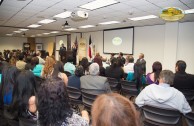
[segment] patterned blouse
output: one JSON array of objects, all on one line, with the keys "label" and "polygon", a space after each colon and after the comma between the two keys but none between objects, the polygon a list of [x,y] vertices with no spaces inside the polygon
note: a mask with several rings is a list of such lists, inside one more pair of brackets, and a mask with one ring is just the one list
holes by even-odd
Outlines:
[{"label": "patterned blouse", "polygon": [[67,120],[68,124],[67,125],[64,121],[61,126],[89,126],[88,122],[83,118],[80,116],[74,113],[73,113],[71,118],[67,118]]}]

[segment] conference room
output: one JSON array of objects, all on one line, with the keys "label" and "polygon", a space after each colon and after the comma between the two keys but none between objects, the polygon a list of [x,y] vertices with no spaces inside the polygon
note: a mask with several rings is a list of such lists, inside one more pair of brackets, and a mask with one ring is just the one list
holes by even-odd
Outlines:
[{"label": "conference room", "polygon": [[[194,56],[193,58],[194,36],[193,32],[194,26],[194,0],[0,0],[0,49],[2,61],[6,61],[6,55],[10,61],[9,56],[14,54],[18,56],[19,61],[21,56],[17,53],[25,52],[27,54],[35,56],[44,60],[41,66],[34,65],[43,70],[37,74],[39,86],[42,90],[50,89],[50,87],[42,87],[41,83],[45,84],[45,78],[49,78],[49,64],[47,69],[46,61],[53,62],[53,66],[51,74],[56,73],[63,73],[59,70],[55,72],[55,67],[60,67],[60,64],[65,69],[71,65],[69,62],[73,62],[70,70],[65,73],[60,75],[65,84],[68,93],[75,90],[67,87],[70,75],[76,75],[76,70],[83,69],[79,67],[84,57],[89,61],[86,64],[87,68],[84,67],[85,75],[90,74],[93,70],[97,68],[94,63],[96,57],[101,57],[102,67],[99,63],[98,70],[100,72],[104,66],[104,73],[99,75],[104,75],[109,81],[111,92],[115,92],[110,83],[114,82],[110,76],[106,76],[106,68],[111,66],[112,57],[118,59],[121,53],[125,59],[132,56],[135,64],[142,53],[146,63],[145,65],[146,69],[141,73],[145,76],[153,71],[153,65],[156,61],[162,63],[162,70],[169,70],[176,74],[178,67],[176,63],[180,60],[185,62],[185,69],[184,73],[194,75]],[[122,88],[121,80],[126,81],[128,74],[124,71],[123,75],[119,81],[120,88],[116,95],[104,96],[104,98],[109,97],[114,97],[118,94],[125,96],[126,90]],[[78,108],[74,106],[80,115],[92,115],[92,102],[89,107],[81,102],[82,106],[86,106],[90,109],[81,113],[82,108],[78,104]],[[136,93],[140,94],[147,85],[141,87],[143,88],[138,88]],[[130,101],[130,106],[134,107],[131,102],[135,103],[135,99],[127,97]],[[89,119],[89,124],[96,125],[94,120],[97,118]],[[83,75],[79,73],[80,82]],[[181,114],[180,118],[183,119],[185,114]],[[177,125],[183,125],[183,123],[177,122]],[[159,74],[156,82],[159,83]],[[0,76],[2,79],[0,82],[4,82],[3,77]],[[51,80],[54,82],[59,83],[57,80]],[[187,120],[182,121],[187,125]],[[123,62],[123,70],[126,62]],[[99,78],[95,80],[103,80],[103,78]],[[192,95],[191,99],[192,103],[194,99]],[[189,103],[192,109],[194,105]],[[0,72],[3,75],[3,68]],[[9,52],[9,55],[5,53],[3,52]],[[83,101],[85,97],[81,96]],[[64,49],[64,53],[60,52]],[[91,71],[89,65],[91,63]],[[149,110],[149,107],[144,109]],[[119,73],[118,71],[112,73]],[[193,125],[188,123],[189,126]],[[83,87],[80,85],[80,89]],[[21,126],[26,125],[20,124]],[[42,94],[37,94],[41,96]],[[61,88],[55,87],[52,88]]]}]

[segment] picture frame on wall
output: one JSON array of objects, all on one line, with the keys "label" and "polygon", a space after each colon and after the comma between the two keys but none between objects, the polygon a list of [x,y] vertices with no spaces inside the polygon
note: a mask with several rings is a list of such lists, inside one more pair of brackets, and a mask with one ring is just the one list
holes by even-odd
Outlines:
[{"label": "picture frame on wall", "polygon": [[36,43],[36,51],[44,50],[43,49],[43,44],[41,43]]},{"label": "picture frame on wall", "polygon": [[27,51],[30,50],[30,43],[23,43],[23,50]]}]

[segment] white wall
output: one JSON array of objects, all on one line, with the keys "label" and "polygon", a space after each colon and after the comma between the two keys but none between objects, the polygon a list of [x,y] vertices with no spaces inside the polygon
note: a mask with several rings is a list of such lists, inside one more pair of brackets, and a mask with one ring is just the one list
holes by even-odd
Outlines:
[{"label": "white wall", "polygon": [[[193,30],[194,26],[194,22],[187,22],[183,23],[171,24],[168,23],[164,25],[147,26],[141,27],[135,27],[134,46],[134,55],[135,61],[137,60],[139,53],[144,53],[145,55],[145,59],[147,62],[146,67],[147,65],[147,69],[146,71],[147,73],[152,71],[152,66],[153,62],[158,61],[160,61],[163,65],[163,69],[169,69],[175,72],[174,70],[176,61],[180,59],[185,60],[187,64],[187,67],[186,72],[194,74],[194,59],[193,52],[194,44],[193,40],[194,40]],[[96,49],[102,56],[106,56],[108,59],[110,55],[104,54],[103,53],[103,31],[99,31],[95,32],[83,33],[83,37],[86,39],[87,43],[89,42],[89,37],[91,34],[92,42],[96,45]],[[88,49],[88,44],[87,45],[87,51]]]},{"label": "white wall", "polygon": [[189,22],[185,23],[180,23],[179,26],[179,32],[178,41],[177,56],[177,60],[183,60],[187,63],[187,67],[186,71],[189,73],[190,73],[194,74],[194,54],[193,56],[194,52],[194,22]]},{"label": "white wall", "polygon": [[22,50],[23,46],[24,45],[22,44],[27,42],[27,38],[17,37],[0,37],[0,50],[2,53],[4,49],[10,49],[8,50],[18,49]]}]

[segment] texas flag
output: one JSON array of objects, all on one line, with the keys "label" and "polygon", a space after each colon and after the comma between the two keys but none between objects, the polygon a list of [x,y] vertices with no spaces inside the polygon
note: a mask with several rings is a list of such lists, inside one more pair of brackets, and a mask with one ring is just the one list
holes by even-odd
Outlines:
[{"label": "texas flag", "polygon": [[89,41],[89,45],[88,54],[91,60],[92,56],[92,43],[91,36],[90,34]]}]

